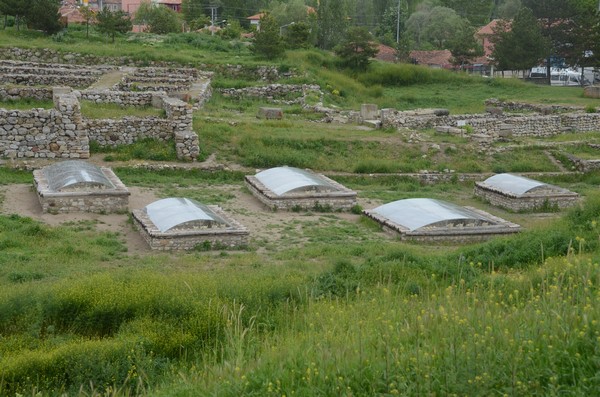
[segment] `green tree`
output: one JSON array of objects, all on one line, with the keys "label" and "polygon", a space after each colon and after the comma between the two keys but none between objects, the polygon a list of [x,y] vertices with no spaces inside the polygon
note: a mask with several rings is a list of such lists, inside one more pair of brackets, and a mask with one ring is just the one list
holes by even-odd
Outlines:
[{"label": "green tree", "polygon": [[437,6],[432,8],[424,8],[412,14],[407,21],[406,26],[407,33],[411,36],[419,48],[427,48],[428,45],[436,49],[446,49],[450,40],[460,33],[468,23],[453,10],[449,8]]},{"label": "green tree", "polygon": [[483,55],[484,53],[483,49],[480,44],[475,38],[475,29],[471,26],[470,26],[465,19],[463,27],[447,42],[447,48],[452,52],[452,61],[455,66],[460,66],[472,63],[473,59]]},{"label": "green tree", "polygon": [[303,0],[290,0],[287,2],[283,2],[279,3],[273,7],[270,13],[277,21],[281,25],[286,25],[302,21],[307,21],[308,15],[307,8]]},{"label": "green tree", "polygon": [[345,34],[347,26],[347,19],[346,4],[345,0],[320,0],[317,15],[317,44],[320,48],[328,50],[331,49],[341,42]]},{"label": "green tree", "polygon": [[197,21],[201,18],[208,18],[204,11],[208,5],[208,2],[204,0],[182,0],[181,10],[183,18],[187,24],[195,30],[201,28],[206,24],[202,24],[202,26],[198,26]]},{"label": "green tree", "polygon": [[42,31],[46,34],[50,35],[58,32],[63,29],[63,25],[60,21],[60,15],[59,10],[60,4],[58,0],[29,0],[29,5],[25,15],[27,21],[31,28]]},{"label": "green tree", "polygon": [[473,25],[480,26],[484,25],[489,21],[495,4],[493,0],[441,0],[441,5],[452,9],[460,16],[467,19]]},{"label": "green tree", "polygon": [[148,2],[143,2],[137,10],[135,18],[136,23],[146,25],[149,32],[157,34],[175,33],[181,31],[181,21],[178,14],[173,10],[165,6],[159,5],[154,5]]},{"label": "green tree", "polygon": [[406,29],[406,21],[408,17],[408,11],[403,2],[398,10],[398,4],[393,5],[385,10],[375,32],[378,39],[387,45],[393,45],[403,34]]},{"label": "green tree", "polygon": [[89,7],[85,6],[80,8],[80,11],[85,21],[86,27],[86,38],[90,37],[89,36],[89,27],[90,23],[96,19],[96,12]]},{"label": "green tree", "polygon": [[111,37],[113,44],[117,33],[123,34],[132,30],[132,22],[127,13],[121,10],[113,12],[106,8],[97,14],[97,20],[98,22],[97,27],[100,32]]},{"label": "green tree", "polygon": [[27,14],[30,4],[30,0],[0,0],[0,12],[6,16],[10,16],[14,17],[15,21],[16,29],[19,30],[20,28],[20,22],[24,19]]},{"label": "green tree", "polygon": [[505,0],[497,7],[496,14],[496,18],[509,19],[513,19],[517,15],[519,11],[522,6],[521,0]]},{"label": "green tree", "polygon": [[526,70],[538,64],[548,55],[549,47],[549,42],[544,36],[537,20],[530,9],[523,7],[516,16],[509,28],[506,22],[499,23],[491,39],[494,45],[493,56],[497,63],[499,69],[504,70]]},{"label": "green tree", "polygon": [[255,33],[254,39],[254,43],[251,50],[257,55],[267,59],[274,59],[280,57],[285,51],[283,42],[279,33],[279,25],[275,18],[266,12],[260,20],[260,30]]},{"label": "green tree", "polygon": [[219,34],[222,38],[227,39],[239,39],[241,35],[242,31],[242,28],[240,24],[237,20],[233,20],[226,25],[224,29],[219,32]]},{"label": "green tree", "polygon": [[356,71],[362,71],[366,70],[370,62],[370,59],[376,55],[378,51],[377,45],[373,42],[373,38],[366,28],[362,27],[353,27],[348,30],[345,38],[334,50],[335,54],[340,58],[340,62],[342,66],[347,67]]},{"label": "green tree", "polygon": [[284,36],[286,47],[291,49],[306,48],[310,47],[311,43],[311,29],[309,24],[305,22],[299,22],[288,26],[286,32]]},{"label": "green tree", "polygon": [[569,38],[570,46],[565,48],[564,55],[568,63],[585,67],[592,66],[596,66],[600,60],[600,12],[598,9],[598,5],[595,0],[579,0],[572,2],[574,14],[569,19],[568,24],[570,28],[567,33]]}]

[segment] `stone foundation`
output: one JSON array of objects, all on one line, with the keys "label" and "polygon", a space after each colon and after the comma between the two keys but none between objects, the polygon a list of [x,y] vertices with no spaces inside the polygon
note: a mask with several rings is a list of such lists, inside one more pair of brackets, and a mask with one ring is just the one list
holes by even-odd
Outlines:
[{"label": "stone foundation", "polygon": [[118,145],[129,144],[141,139],[150,138],[162,141],[173,139],[176,143],[178,158],[186,160],[195,160],[199,154],[199,140],[192,128],[192,106],[178,99],[164,96],[145,95],[140,97],[145,101],[149,100],[163,108],[167,118],[149,117],[125,117],[119,120],[105,119],[83,119],[76,93],[69,88],[55,87],[53,97],[55,104],[55,109],[10,110],[0,109],[0,156],[12,158],[89,158],[89,139],[94,140],[101,146],[114,147]]},{"label": "stone foundation", "polygon": [[522,211],[535,211],[570,208],[579,202],[580,198],[578,194],[573,192],[558,193],[550,189],[546,190],[536,189],[535,193],[526,194],[522,196],[506,193],[477,182],[474,189],[474,195],[483,199],[493,205],[517,212]]},{"label": "stone foundation", "polygon": [[430,243],[447,242],[454,243],[463,243],[484,241],[494,237],[518,233],[521,229],[520,225],[515,224],[480,210],[470,207],[464,207],[482,215],[495,223],[495,225],[477,226],[468,223],[454,224],[451,222],[444,226],[427,227],[422,230],[410,230],[377,214],[371,212],[367,210],[363,211],[364,215],[372,219],[380,224],[385,232],[398,237],[402,240],[416,241]]},{"label": "stone foundation", "polygon": [[230,225],[226,228],[210,228],[193,230],[170,230],[166,232],[161,232],[151,221],[143,209],[132,211],[134,224],[151,249],[156,250],[188,250],[199,249],[203,250],[210,249],[233,249],[245,247],[248,243],[249,234],[246,228],[236,221],[227,216],[219,206],[209,206],[212,210]]},{"label": "stone foundation", "polygon": [[332,192],[294,193],[283,196],[278,196],[265,187],[255,176],[245,176],[246,185],[254,196],[261,201],[264,205],[273,210],[303,210],[348,211],[357,204],[355,192],[332,180],[323,176],[327,181],[338,188],[340,190]]},{"label": "stone foundation", "polygon": [[54,99],[55,109],[10,110],[0,109],[0,156],[11,158],[89,158],[89,142],[86,132],[83,128],[79,103],[74,94],[57,94]]},{"label": "stone foundation", "polygon": [[59,213],[82,212],[105,213],[119,213],[128,211],[129,197],[130,193],[126,187],[114,173],[111,169],[102,167],[102,172],[111,182],[115,188],[113,189],[99,189],[84,191],[54,192],[49,189],[48,182],[42,169],[33,171],[34,180],[34,184],[38,198],[44,213]]}]

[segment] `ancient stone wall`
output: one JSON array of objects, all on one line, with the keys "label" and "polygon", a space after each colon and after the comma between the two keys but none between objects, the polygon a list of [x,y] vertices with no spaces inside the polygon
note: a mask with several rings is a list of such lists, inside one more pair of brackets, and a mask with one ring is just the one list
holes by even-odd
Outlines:
[{"label": "ancient stone wall", "polygon": [[348,211],[357,204],[356,197],[356,192],[350,190],[332,180],[327,178],[329,182],[338,187],[342,191],[311,193],[303,193],[291,194],[284,196],[277,196],[269,190],[254,176],[246,176],[245,181],[248,188],[253,195],[266,206],[273,210],[283,210],[287,211],[296,210],[308,210],[319,209],[336,211],[337,210]]},{"label": "ancient stone wall", "polygon": [[83,90],[80,99],[85,100],[92,101],[96,103],[112,103],[124,106],[144,107],[153,106],[157,103],[159,108],[162,103],[162,96],[166,96],[166,92],[141,92],[123,91],[101,90]]},{"label": "ancient stone wall", "polygon": [[401,127],[413,129],[433,128],[444,126],[458,127],[463,126],[471,126],[478,133],[495,137],[508,132],[514,136],[525,136],[546,137],[574,131],[584,132],[600,130],[600,113],[573,113],[542,115],[536,114],[528,116],[518,115],[485,115],[479,114],[467,115],[436,116],[431,114],[415,115],[411,112],[403,112],[391,109],[383,109],[382,114],[382,126],[387,127]]},{"label": "ancient stone wall", "polygon": [[553,194],[545,195],[542,193],[534,195],[520,197],[485,188],[476,184],[474,190],[474,195],[479,197],[493,205],[515,211],[534,211],[544,209],[562,209],[571,207],[579,201],[578,194]]},{"label": "ancient stone wall", "polygon": [[49,188],[48,181],[43,170],[34,170],[34,183],[39,201],[42,207],[43,212],[48,213],[93,212],[96,213],[116,213],[128,211],[128,205],[130,193],[126,187],[114,173],[110,168],[103,167],[102,171],[106,177],[110,180],[115,189],[95,189],[91,188],[86,191],[59,192],[53,191]]},{"label": "ancient stone wall", "polygon": [[5,101],[16,101],[24,99],[45,100],[51,100],[53,96],[52,92],[53,92],[52,88],[46,87],[20,87],[0,86],[0,100]]},{"label": "ancient stone wall", "polygon": [[581,172],[588,172],[600,169],[600,159],[582,159],[567,153],[564,153],[574,165],[577,170]]},{"label": "ancient stone wall", "polygon": [[248,238],[249,234],[246,228],[223,212],[221,208],[217,206],[209,206],[213,211],[228,223],[228,227],[218,227],[211,229],[170,230],[162,233],[152,222],[143,209],[135,210],[132,212],[134,224],[144,239],[153,250],[192,250],[197,248],[228,249],[242,248],[248,244]]},{"label": "ancient stone wall", "polygon": [[[160,96],[161,107],[165,108],[166,118],[150,117],[126,117],[117,120],[109,119],[82,119],[80,104],[74,92],[54,94],[55,109],[10,110],[0,109],[0,156],[12,158],[89,158],[89,139],[94,140],[101,146],[114,146],[131,143],[144,138],[163,140],[175,139],[178,157],[187,160],[195,160],[199,153],[199,144],[197,136],[192,129],[192,111],[190,105],[178,99]],[[56,87],[55,92],[62,91]]]},{"label": "ancient stone wall", "polygon": [[[112,65],[121,66],[125,65],[143,67],[162,67],[166,68],[179,67],[182,65],[175,62],[137,60],[127,57],[108,57],[89,54],[84,54],[69,52],[64,52],[52,49],[29,49],[13,47],[0,47],[0,59],[24,61],[35,63],[43,62],[48,63],[56,63],[72,65]],[[211,70],[227,77],[236,78],[245,78],[253,80],[268,81],[275,81],[280,79],[293,77],[296,71],[290,70],[283,71],[276,66],[268,65],[253,66],[239,65],[210,65],[202,64],[200,65],[193,65],[205,70]]]},{"label": "ancient stone wall", "polygon": [[[304,85],[282,84],[270,84],[272,85],[250,87],[239,89],[229,89],[223,88],[218,90],[223,96],[236,99],[247,97],[258,98],[269,100],[287,98],[293,100],[302,100],[309,93],[316,93],[321,96],[320,87],[317,85]],[[295,96],[297,98],[291,98]]]},{"label": "ancient stone wall", "polygon": [[12,110],[0,109],[0,156],[12,158],[36,157],[41,158],[89,158],[89,139],[83,127],[79,102],[73,93],[55,95],[55,109]]},{"label": "ancient stone wall", "polygon": [[77,76],[57,73],[52,75],[20,74],[0,74],[0,84],[10,84],[34,86],[39,85],[51,86],[58,85],[67,85],[74,88],[87,87],[97,81],[98,76]]},{"label": "ancient stone wall", "polygon": [[91,140],[95,141],[101,146],[114,146],[131,144],[146,137],[162,141],[174,139],[175,141],[178,158],[188,160],[195,160],[199,154],[199,144],[198,137],[192,129],[192,110],[190,105],[176,98],[162,97],[162,106],[166,114],[166,118],[150,117],[125,117],[121,119],[86,119],[85,126]]}]

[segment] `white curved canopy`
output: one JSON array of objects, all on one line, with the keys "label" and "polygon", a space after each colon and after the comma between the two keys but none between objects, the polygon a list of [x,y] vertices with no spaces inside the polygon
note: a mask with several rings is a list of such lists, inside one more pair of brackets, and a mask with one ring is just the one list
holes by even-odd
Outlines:
[{"label": "white curved canopy", "polygon": [[455,204],[433,199],[416,198],[400,200],[383,205],[370,211],[387,219],[412,231],[441,222],[457,220],[465,220],[491,222],[490,220],[478,213]]},{"label": "white curved canopy", "polygon": [[535,189],[543,186],[547,186],[547,184],[524,177],[507,173],[501,173],[493,176],[485,180],[484,183],[489,186],[496,189],[519,196],[520,196]]},{"label": "white curved canopy", "polygon": [[289,193],[306,190],[338,190],[329,182],[318,175],[308,171],[292,167],[276,167],[257,173],[255,176],[262,184],[274,193],[279,196]]},{"label": "white curved canopy", "polygon": [[68,160],[45,167],[43,170],[47,180],[49,189],[53,191],[60,191],[76,185],[88,185],[92,186],[97,185],[112,189],[115,187],[98,166],[79,160]]},{"label": "white curved canopy", "polygon": [[209,225],[213,223],[227,225],[226,221],[216,214],[208,207],[194,200],[185,198],[168,198],[156,201],[146,206],[145,211],[150,219],[161,232],[165,232],[175,227],[183,225],[189,222],[203,222]]}]

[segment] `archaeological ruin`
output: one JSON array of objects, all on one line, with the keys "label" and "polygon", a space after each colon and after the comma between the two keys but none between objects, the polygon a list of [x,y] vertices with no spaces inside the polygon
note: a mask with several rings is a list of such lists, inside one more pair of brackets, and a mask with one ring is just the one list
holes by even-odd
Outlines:
[{"label": "archaeological ruin", "polygon": [[356,205],[356,193],[333,180],[323,175],[307,170],[284,166],[272,168],[258,173],[252,176],[248,175],[245,179],[246,185],[254,196],[270,209],[277,210],[308,210],[312,209],[333,210],[348,210]]},{"label": "archaeological ruin", "polygon": [[484,181],[475,183],[474,194],[493,205],[515,211],[533,210],[542,211],[548,211],[570,207],[576,204],[579,200],[579,194],[560,187],[548,184],[521,176],[507,173],[503,173],[492,176]]},{"label": "archaeological ruin", "polygon": [[510,234],[520,231],[520,226],[477,209],[470,207],[462,207],[452,203],[439,200],[422,198],[415,198],[395,201],[370,210],[364,210],[363,214],[379,223],[385,231],[398,236],[403,240],[411,240],[427,242],[468,242],[485,240],[495,236]]},{"label": "archaeological ruin", "polygon": [[183,198],[166,198],[152,203],[141,209],[137,209],[132,212],[134,224],[150,247],[155,250],[186,250],[199,249],[203,250],[241,248],[248,244],[248,232],[246,228],[230,217],[219,206],[205,205],[191,199]]},{"label": "archaeological ruin", "polygon": [[85,212],[102,213],[126,212],[128,208],[129,197],[130,193],[126,187],[110,168],[97,166],[81,160],[68,160],[49,165],[33,172],[35,189],[44,213],[52,213]]}]

